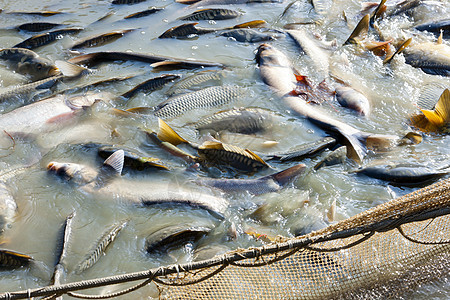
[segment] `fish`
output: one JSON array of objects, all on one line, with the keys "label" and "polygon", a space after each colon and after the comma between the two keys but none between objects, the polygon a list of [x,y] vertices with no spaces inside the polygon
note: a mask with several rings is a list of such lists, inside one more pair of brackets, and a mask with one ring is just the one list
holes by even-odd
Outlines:
[{"label": "fish", "polygon": [[282,162],[293,160],[300,160],[309,157],[313,156],[328,148],[332,148],[337,143],[336,139],[329,137],[325,137],[311,143],[307,143],[296,146],[286,151],[288,152],[261,155],[266,160],[279,160]]},{"label": "fish", "polygon": [[225,72],[222,70],[205,70],[196,73],[183,79],[172,85],[166,93],[167,95],[171,96],[179,94],[186,93],[187,91],[198,90],[199,88],[198,86],[202,87],[206,84],[211,83],[220,83],[225,76]]},{"label": "fish", "polygon": [[17,252],[9,250],[4,249],[0,249],[0,268],[3,269],[13,269],[25,266],[27,266],[34,260],[31,256]]},{"label": "fish", "polygon": [[194,8],[198,7],[216,5],[240,4],[261,3],[280,3],[283,1],[279,0],[202,0],[190,5],[190,8]]},{"label": "fish", "polygon": [[201,145],[199,146],[197,150],[200,157],[210,163],[222,165],[234,168],[238,170],[252,173],[264,169],[269,168],[269,166],[261,157],[249,150],[232,145],[214,141],[206,141]]},{"label": "fish", "polygon": [[132,19],[139,18],[151,15],[159,11],[163,10],[163,8],[159,8],[153,7],[150,9],[149,9],[142,11],[131,14],[123,18],[126,19]]},{"label": "fish", "polygon": [[431,109],[421,109],[421,114],[411,116],[411,124],[416,127],[426,132],[434,132],[445,131],[448,126],[450,122],[450,93],[449,89],[445,89],[435,106]]},{"label": "fish", "polygon": [[81,112],[85,108],[91,106],[100,99],[107,99],[112,96],[106,93],[87,93],[86,95],[69,97],[66,95],[59,94],[49,98],[33,103],[17,108],[7,113],[0,115],[0,128],[10,135],[21,134],[31,135],[36,134],[40,134],[54,130],[56,125],[70,120],[77,116],[77,112]]},{"label": "fish", "polygon": [[49,173],[55,174],[63,179],[74,183],[81,190],[97,199],[101,198],[107,200],[114,199],[118,199],[126,203],[147,207],[158,205],[163,206],[175,207],[186,206],[192,208],[201,209],[207,211],[213,217],[223,220],[225,212],[228,206],[228,201],[224,198],[215,196],[208,193],[185,186],[174,185],[173,183],[164,184],[159,182],[141,182],[125,180],[117,176],[122,172],[124,157],[123,149],[115,152],[105,160],[103,167],[99,170],[83,165],[75,163],[66,163],[53,161],[47,164],[47,169]]},{"label": "fish", "polygon": [[353,31],[344,43],[344,45],[352,44],[356,44],[360,43],[363,39],[367,37],[369,27],[370,17],[367,13],[359,22]]},{"label": "fish", "polygon": [[219,63],[212,62],[208,62],[190,59],[185,60],[169,57],[161,56],[157,56],[150,54],[144,53],[122,52],[95,52],[83,55],[82,55],[69,59],[68,62],[80,65],[80,64],[92,66],[102,62],[115,61],[138,61],[151,64],[164,61],[183,62],[187,66],[195,68],[204,67],[224,67],[224,65]]},{"label": "fish", "polygon": [[312,38],[312,36],[304,30],[287,30],[288,35],[290,36],[308,57],[312,60],[317,72],[319,72],[323,77],[327,77],[329,72],[329,58],[331,54],[331,49],[325,49],[325,47],[320,45],[319,42]]},{"label": "fish", "polygon": [[254,179],[222,179],[204,178],[195,180],[196,183],[216,188],[228,193],[235,192],[246,192],[255,195],[259,195],[271,192],[276,192],[280,190],[297,178],[299,176],[304,173],[306,166],[303,164],[299,164],[274,174]]},{"label": "fish", "polygon": [[247,149],[217,141],[206,141],[202,144],[198,145],[191,143],[179,135],[166,123],[163,120],[159,119],[159,131],[157,135],[160,140],[164,141],[176,146],[185,143],[197,150],[200,158],[209,163],[217,164],[235,168],[235,169],[246,172],[255,172],[262,169],[269,168],[269,165],[262,159],[258,155]]},{"label": "fish", "polygon": [[435,21],[434,21],[414,26],[414,29],[421,31],[426,31],[432,33],[437,37],[439,37],[442,31],[443,33],[443,38],[445,39],[449,39],[450,37],[450,20],[449,18],[441,20]]},{"label": "fish", "polygon": [[75,215],[75,211],[67,216],[60,230],[57,243],[56,256],[56,260],[54,270],[51,281],[51,285],[60,285],[62,277],[66,271],[66,260],[68,253],[68,247],[70,242],[72,231],[72,227],[73,219]]},{"label": "fish", "polygon": [[75,43],[71,48],[72,49],[86,48],[103,46],[104,45],[113,42],[118,39],[122,37],[126,34],[131,32],[135,30],[133,29],[128,29],[124,30],[118,30],[106,33],[93,37],[91,37]]},{"label": "fish", "polygon": [[339,138],[344,139],[344,142],[347,147],[347,155],[360,163],[367,152],[367,145],[369,144],[376,149],[391,147],[399,140],[398,136],[374,134],[363,132],[330,116],[324,111],[317,107],[311,105],[301,99],[290,94],[292,90],[296,88],[296,75],[294,69],[286,56],[281,52],[272,46],[267,44],[261,44],[258,49],[256,58],[263,81],[277,93],[282,98],[285,105],[286,105],[297,114],[304,117],[317,126],[328,132],[335,134]]},{"label": "fish", "polygon": [[147,1],[145,0],[113,0],[111,3],[114,5],[131,5],[141,3]]},{"label": "fish", "polygon": [[38,48],[51,43],[59,39],[64,35],[77,33],[84,29],[81,28],[68,28],[64,29],[60,29],[36,35],[29,38],[15,45],[13,48],[20,48],[33,49]]},{"label": "fish", "polygon": [[146,243],[145,247],[147,252],[151,254],[155,252],[166,252],[173,248],[179,247],[184,244],[191,242],[191,243],[196,242],[209,233],[212,229],[207,227],[199,226],[193,226],[190,224],[177,224],[164,227],[160,229],[149,235],[146,239]]},{"label": "fish", "polygon": [[225,86],[215,86],[196,91],[183,95],[170,98],[159,104],[154,109],[154,116],[165,119],[175,117],[195,109],[214,107],[227,104],[244,96],[245,92],[244,88],[234,85],[227,85]]},{"label": "fish", "polygon": [[36,15],[45,17],[52,16],[60,14],[64,14],[64,12],[54,11],[13,11],[9,12],[6,13],[10,14],[21,14],[32,15]]},{"label": "fish", "polygon": [[202,131],[203,130],[212,130],[216,132],[225,131],[236,133],[251,134],[265,131],[268,128],[272,125],[272,115],[266,110],[258,108],[238,108],[219,112],[199,120],[194,126],[196,130]]},{"label": "fish", "polygon": [[16,86],[8,88],[5,90],[0,90],[0,103],[6,102],[15,99],[21,99],[28,100],[25,102],[33,102],[36,97],[41,95],[47,91],[55,85],[59,81],[65,77],[62,75],[58,75],[50,77],[37,81],[23,85]]},{"label": "fish", "polygon": [[421,43],[411,44],[408,48],[404,49],[403,54],[405,58],[405,62],[410,65],[416,68],[420,68],[424,72],[428,74],[435,75],[439,75],[449,77],[450,75],[450,46],[439,41],[436,43],[429,42]]},{"label": "fish", "polygon": [[122,147],[106,146],[102,146],[98,148],[98,152],[99,156],[105,159],[114,153],[115,151],[122,150],[124,151],[124,166],[127,167],[138,170],[142,170],[150,168],[154,168],[158,169],[169,170],[167,166],[163,165],[159,159],[145,156],[145,155],[140,153],[135,150],[130,149]]},{"label": "fish", "polygon": [[358,174],[366,175],[366,176],[374,178],[393,183],[393,184],[405,186],[415,186],[430,182],[435,180],[450,173],[450,170],[438,170],[420,165],[406,164],[393,164],[371,166],[355,171]]},{"label": "fish", "polygon": [[88,253],[85,257],[78,265],[75,270],[75,274],[80,274],[86,270],[90,268],[99,260],[102,255],[104,255],[106,250],[117,237],[121,230],[127,225],[128,221],[121,221],[120,223],[114,224],[107,229],[101,236],[97,241],[95,245]]},{"label": "fish", "polygon": [[54,23],[44,22],[34,22],[32,23],[28,23],[22,24],[16,27],[19,30],[31,32],[39,32],[48,30],[52,29],[56,27],[63,26],[63,24]]},{"label": "fish", "polygon": [[171,143],[166,141],[162,141],[158,136],[159,135],[155,132],[146,132],[149,139],[161,148],[174,156],[182,158],[185,161],[190,164],[193,164],[201,161],[199,157],[194,156],[180,149]]},{"label": "fish", "polygon": [[0,235],[2,235],[11,225],[14,221],[16,216],[17,210],[17,204],[15,200],[7,183],[2,179],[0,183]]},{"label": "fish", "polygon": [[122,94],[121,97],[125,98],[126,99],[130,99],[138,93],[141,92],[151,93],[152,92],[163,87],[164,86],[168,83],[180,78],[182,76],[175,74],[165,74],[160,76],[152,78],[138,85],[132,89]]},{"label": "fish", "polygon": [[440,97],[447,87],[447,85],[435,82],[431,82],[431,83],[426,84],[422,87],[420,91],[418,100],[417,100],[416,104],[419,109],[423,109],[432,110],[434,109]]},{"label": "fish", "polygon": [[194,12],[186,16],[180,17],[179,20],[191,21],[208,20],[224,20],[231,19],[239,17],[242,14],[238,12],[233,10],[221,8],[213,8],[211,9],[201,9]]},{"label": "fish", "polygon": [[38,54],[31,50],[23,48],[5,48],[0,50],[0,59],[6,62],[13,69],[17,72],[21,74],[28,75],[34,80],[38,80],[57,75],[61,72],[54,63],[47,59],[40,57]]},{"label": "fish", "polygon": [[173,27],[167,30],[157,38],[174,38],[183,39],[190,38],[196,35],[200,35],[209,33],[214,32],[233,29],[244,28],[252,28],[265,26],[266,22],[262,20],[256,20],[247,22],[230,27],[224,28],[206,28],[195,26],[199,23],[188,23]]},{"label": "fish", "polygon": [[328,154],[318,163],[314,166],[314,170],[317,170],[324,166],[330,166],[338,164],[342,164],[345,160],[347,155],[347,151],[346,146],[341,146]]},{"label": "fish", "polygon": [[335,89],[336,94],[336,99],[342,107],[346,107],[355,111],[363,116],[369,116],[371,111],[371,106],[369,101],[366,96],[361,93],[350,87],[344,86],[340,86]]},{"label": "fish", "polygon": [[265,41],[270,41],[275,40],[281,37],[282,36],[277,34],[271,33],[262,33],[252,29],[231,29],[220,33],[220,36],[231,38],[239,42],[248,43],[253,43]]}]

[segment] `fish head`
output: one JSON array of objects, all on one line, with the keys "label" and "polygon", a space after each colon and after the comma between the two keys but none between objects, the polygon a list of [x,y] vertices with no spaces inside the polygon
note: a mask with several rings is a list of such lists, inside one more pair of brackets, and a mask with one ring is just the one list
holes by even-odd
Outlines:
[{"label": "fish head", "polygon": [[84,94],[86,95],[77,96],[66,99],[66,104],[74,110],[90,107],[96,103],[99,102],[113,98],[113,94],[106,92],[91,92],[89,93]]},{"label": "fish head", "polygon": [[38,57],[24,57],[17,65],[17,71],[22,74],[28,74],[37,80],[60,74],[60,70],[50,61],[44,58]]},{"label": "fish head", "polygon": [[264,43],[258,47],[255,59],[259,67],[263,65],[266,66],[287,67],[291,68],[291,64],[287,57],[283,53],[272,46],[268,44]]},{"label": "fish head", "polygon": [[50,162],[47,166],[48,171],[55,174],[60,177],[64,180],[74,182],[79,185],[84,185],[89,183],[93,181],[97,176],[98,172],[85,166],[78,164],[74,163],[70,163]]}]

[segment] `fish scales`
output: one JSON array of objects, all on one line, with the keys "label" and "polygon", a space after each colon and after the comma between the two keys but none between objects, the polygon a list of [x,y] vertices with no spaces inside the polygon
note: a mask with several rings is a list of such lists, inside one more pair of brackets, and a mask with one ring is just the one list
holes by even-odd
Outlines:
[{"label": "fish scales", "polygon": [[27,39],[22,42],[15,45],[14,48],[21,48],[32,49],[40,47],[48,44],[58,39],[62,36],[67,34],[76,33],[82,30],[81,28],[72,28],[68,29],[64,29],[48,32],[33,36]]},{"label": "fish scales", "polygon": [[271,118],[268,112],[262,109],[254,108],[241,108],[239,109],[234,109],[217,113],[211,116],[202,119],[195,124],[195,128],[198,130],[202,130],[211,129],[217,131],[228,130],[226,131],[238,133],[251,134],[265,130],[271,123]]},{"label": "fish scales", "polygon": [[107,248],[114,240],[122,229],[126,226],[127,222],[124,221],[112,226],[102,234],[95,247],[77,267],[77,273],[80,273],[93,266],[97,262],[101,255],[105,252]]},{"label": "fish scales", "polygon": [[125,93],[120,96],[127,98],[128,99],[132,97],[136,94],[141,91],[144,92],[151,92],[163,87],[165,85],[169,82],[174,80],[180,78],[180,75],[165,74],[148,80],[138,85],[132,89]]},{"label": "fish scales", "polygon": [[122,30],[118,31],[115,31],[90,38],[75,44],[72,48],[72,49],[83,48],[92,47],[96,47],[104,45],[108,43],[110,43],[120,38],[125,34],[130,32],[133,30]]},{"label": "fish scales", "polygon": [[238,86],[215,86],[196,91],[188,94],[170,98],[164,102],[155,107],[155,116],[162,118],[162,119],[175,117],[193,109],[203,108],[207,108],[226,104],[238,98],[244,94],[244,89]]},{"label": "fish scales", "polygon": [[16,252],[8,250],[2,249],[0,249],[0,268],[16,268],[24,266],[26,266],[33,260],[30,256]]},{"label": "fish scales", "polygon": [[[57,76],[51,77],[27,84],[23,85],[16,86],[8,89],[0,93],[0,103],[8,101],[12,99],[22,98],[23,97],[27,97],[34,92],[39,92],[36,90],[44,90],[52,87],[53,85],[64,77],[62,74]],[[24,100],[29,100],[28,98]]]},{"label": "fish scales", "polygon": [[188,89],[189,89],[193,86],[199,85],[209,81],[220,82],[224,77],[224,72],[220,70],[219,71],[213,70],[208,70],[204,71],[201,71],[192,75],[181,80],[175,84],[168,90],[167,94],[172,95],[181,93]]},{"label": "fish scales", "polygon": [[20,30],[32,32],[39,32],[52,29],[56,27],[63,25],[61,24],[45,22],[35,22],[33,23],[26,23],[18,26],[17,28]]},{"label": "fish scales", "polygon": [[236,18],[241,15],[239,14],[241,13],[228,9],[216,9],[212,8],[214,9],[204,9],[196,11],[191,14],[184,17],[180,18],[180,20],[194,21],[203,20],[224,20]]}]

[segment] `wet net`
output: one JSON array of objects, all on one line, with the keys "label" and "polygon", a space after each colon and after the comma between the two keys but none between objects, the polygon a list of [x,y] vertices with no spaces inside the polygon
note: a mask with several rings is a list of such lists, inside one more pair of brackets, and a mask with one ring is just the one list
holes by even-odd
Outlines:
[{"label": "wet net", "polygon": [[[204,261],[181,265],[174,265],[141,272],[88,281],[0,295],[0,299],[40,296],[67,293],[78,298],[83,296],[72,291],[110,284],[138,280],[147,280],[135,288],[148,284],[152,280],[158,287],[161,299],[335,299],[398,298],[406,295],[417,286],[437,279],[450,271],[450,184],[450,178],[421,189],[373,208],[323,229],[297,238],[278,238],[277,242],[261,247],[238,250]],[[119,296],[115,295],[105,295],[100,297]]]}]

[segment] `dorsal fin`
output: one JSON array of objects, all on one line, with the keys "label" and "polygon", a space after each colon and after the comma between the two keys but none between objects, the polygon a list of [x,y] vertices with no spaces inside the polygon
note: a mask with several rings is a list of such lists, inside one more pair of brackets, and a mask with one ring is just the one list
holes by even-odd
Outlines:
[{"label": "dorsal fin", "polygon": [[157,135],[158,138],[163,141],[168,142],[175,146],[180,144],[185,143],[189,144],[189,142],[176,133],[167,123],[162,120],[162,119],[158,118],[159,126],[159,131]]},{"label": "dorsal fin", "polygon": [[374,25],[373,24],[376,18],[379,18],[383,12],[384,13],[386,11],[386,7],[385,4],[386,0],[382,0],[375,10],[374,13],[370,19],[370,25]]},{"label": "dorsal fin", "polygon": [[89,69],[75,64],[60,60],[55,60],[55,64],[64,76],[69,77],[76,77],[81,75],[84,73],[89,73],[90,71]]},{"label": "dorsal fin", "polygon": [[349,37],[345,42],[344,45],[351,44],[356,44],[358,40],[362,39],[364,38],[360,38],[360,36],[364,37],[367,36],[368,31],[369,27],[369,15],[365,15],[360,21],[355,28]]},{"label": "dorsal fin", "polygon": [[395,56],[399,54],[411,43],[412,39],[413,38],[410,38],[404,42],[392,56],[386,58],[383,62],[384,64],[389,63],[390,63]]},{"label": "dorsal fin", "polygon": [[103,166],[107,166],[111,168],[118,174],[121,174],[123,169],[124,161],[124,151],[122,150],[117,150],[112,154],[104,161]]}]

